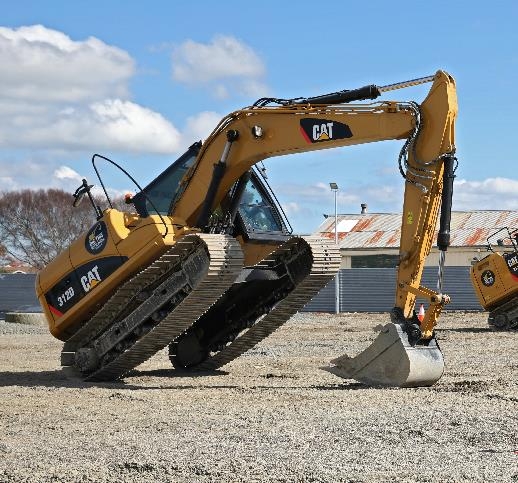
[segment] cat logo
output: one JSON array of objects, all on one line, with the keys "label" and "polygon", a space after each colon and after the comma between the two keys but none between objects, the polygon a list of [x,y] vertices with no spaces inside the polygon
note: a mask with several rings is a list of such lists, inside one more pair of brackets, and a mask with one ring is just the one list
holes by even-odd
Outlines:
[{"label": "cat logo", "polygon": [[481,280],[484,285],[489,287],[490,286],[494,285],[495,281],[495,274],[490,270],[486,270],[482,273],[481,277]]},{"label": "cat logo", "polygon": [[101,278],[99,274],[98,267],[96,264],[92,269],[88,271],[86,275],[83,275],[80,279],[83,290],[87,293],[97,285],[101,282]]},{"label": "cat logo", "polygon": [[328,140],[333,138],[333,122],[327,122],[329,123],[324,123],[319,126],[318,124],[313,125],[312,138],[315,142],[316,141]]},{"label": "cat logo", "polygon": [[305,118],[300,120],[300,128],[303,138],[309,143],[325,142],[327,141],[343,139],[352,137],[352,133],[348,125],[335,121],[323,119],[317,119]]},{"label": "cat logo", "polygon": [[505,260],[511,274],[514,279],[518,281],[518,257],[517,253],[513,251],[514,252],[507,252],[503,254],[503,256]]},{"label": "cat logo", "polygon": [[518,263],[518,256],[514,255],[514,256],[506,258],[507,263],[509,268],[511,268],[515,267]]},{"label": "cat logo", "polygon": [[108,238],[108,234],[106,225],[104,221],[100,221],[93,226],[87,234],[85,240],[85,247],[88,252],[92,254],[96,254],[100,252],[105,248]]}]

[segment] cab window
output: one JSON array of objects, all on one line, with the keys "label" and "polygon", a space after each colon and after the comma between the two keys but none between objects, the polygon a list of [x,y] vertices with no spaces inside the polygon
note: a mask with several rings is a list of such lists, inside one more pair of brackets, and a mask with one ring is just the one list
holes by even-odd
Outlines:
[{"label": "cab window", "polygon": [[246,227],[247,231],[282,232],[284,227],[281,220],[277,213],[276,209],[263,191],[259,189],[253,176],[247,184],[240,203],[238,210],[242,220]]},{"label": "cab window", "polygon": [[163,215],[168,215],[179,191],[181,181],[188,169],[193,166],[199,151],[201,143],[196,143],[191,146],[187,152],[178,159],[140,192],[133,197],[133,202],[139,215],[144,217],[157,212]]}]

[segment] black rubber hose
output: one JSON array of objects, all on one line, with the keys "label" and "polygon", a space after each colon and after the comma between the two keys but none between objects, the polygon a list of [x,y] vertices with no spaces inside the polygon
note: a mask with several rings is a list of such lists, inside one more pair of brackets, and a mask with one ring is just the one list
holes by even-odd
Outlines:
[{"label": "black rubber hose", "polygon": [[443,185],[441,211],[440,218],[440,226],[437,239],[438,249],[445,252],[450,244],[450,227],[452,203],[453,188],[453,184],[455,176],[454,172],[455,158],[453,155],[447,155],[444,159]]},{"label": "black rubber hose", "polygon": [[293,102],[296,104],[338,104],[369,99],[374,99],[382,95],[377,86],[373,85],[368,85],[357,89],[349,90],[345,90],[337,92],[314,97],[299,99]]}]

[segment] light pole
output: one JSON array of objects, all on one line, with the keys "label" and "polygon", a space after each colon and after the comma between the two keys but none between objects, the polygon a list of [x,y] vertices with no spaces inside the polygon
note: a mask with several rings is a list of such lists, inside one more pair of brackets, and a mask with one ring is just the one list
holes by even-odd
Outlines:
[{"label": "light pole", "polygon": [[[334,231],[335,237],[335,245],[338,245],[337,211],[337,201],[338,185],[334,181],[329,183],[331,189],[334,193],[335,215],[334,213],[335,221]],[[335,277],[335,314],[338,314],[340,311],[340,298],[339,275],[339,270]]]}]

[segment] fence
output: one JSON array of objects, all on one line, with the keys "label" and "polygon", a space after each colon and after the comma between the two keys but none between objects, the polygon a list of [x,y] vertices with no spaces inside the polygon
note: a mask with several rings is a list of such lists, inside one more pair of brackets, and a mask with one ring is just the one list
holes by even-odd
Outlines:
[{"label": "fence", "polygon": [[[396,274],[396,268],[354,268],[339,270],[340,312],[385,312],[394,307]],[[482,310],[471,285],[468,267],[445,266],[443,286],[443,292],[451,296],[452,302],[445,306],[445,310]],[[304,307],[303,311],[312,312],[335,312],[335,280],[333,279]],[[435,290],[437,283],[437,268],[431,267],[425,267],[421,284]],[[424,303],[427,301],[417,298],[416,304]]]},{"label": "fence", "polygon": [[41,308],[35,292],[35,274],[0,274],[0,319],[3,319],[6,312],[41,312]]},{"label": "fence", "polygon": [[[396,268],[354,268],[340,270],[340,312],[385,312],[394,307]],[[41,309],[34,290],[35,274],[0,274],[0,319],[4,318],[5,312],[40,312]],[[469,267],[446,267],[443,288],[444,292],[451,296],[453,302],[445,306],[445,310],[482,310],[472,288],[469,276]],[[303,312],[335,312],[335,280],[333,280],[325,287],[304,307]],[[422,279],[422,284],[432,289],[436,288],[437,276],[437,269],[432,267],[425,267]],[[417,298],[417,304],[426,302]]]}]

